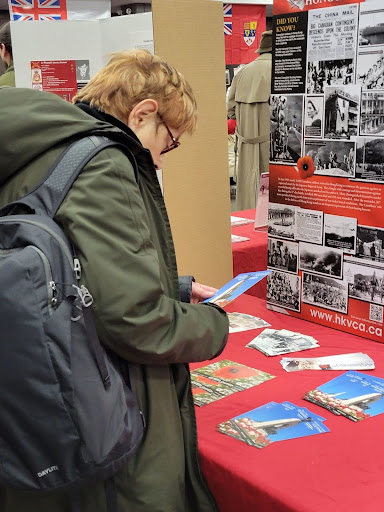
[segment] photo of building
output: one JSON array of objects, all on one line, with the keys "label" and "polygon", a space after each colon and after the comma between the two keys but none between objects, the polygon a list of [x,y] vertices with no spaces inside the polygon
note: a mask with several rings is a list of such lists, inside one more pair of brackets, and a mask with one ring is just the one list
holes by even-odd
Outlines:
[{"label": "photo of building", "polygon": [[351,136],[356,136],[358,132],[359,100],[360,87],[356,85],[349,85],[338,87],[329,87],[325,88],[325,130],[324,138],[343,138],[347,139]]},{"label": "photo of building", "polygon": [[384,135],[384,92],[362,92],[361,106],[360,133],[362,135]]}]

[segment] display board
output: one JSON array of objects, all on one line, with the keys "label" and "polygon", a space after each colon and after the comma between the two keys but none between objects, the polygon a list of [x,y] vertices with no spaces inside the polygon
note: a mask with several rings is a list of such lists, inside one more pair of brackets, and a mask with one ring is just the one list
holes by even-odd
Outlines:
[{"label": "display board", "polygon": [[144,48],[154,53],[152,18],[151,12],[133,15],[86,21],[69,20],[63,21],[31,21],[23,23],[17,21],[11,22],[11,28],[16,86],[31,88],[52,92],[70,101],[79,89],[100,69],[108,62],[111,54],[116,51],[137,48]]},{"label": "display board", "polygon": [[274,39],[271,108],[270,175],[270,200],[268,214],[268,266],[273,270],[268,279],[267,302],[268,308],[382,342],[384,294],[384,42],[384,0],[274,0]]}]

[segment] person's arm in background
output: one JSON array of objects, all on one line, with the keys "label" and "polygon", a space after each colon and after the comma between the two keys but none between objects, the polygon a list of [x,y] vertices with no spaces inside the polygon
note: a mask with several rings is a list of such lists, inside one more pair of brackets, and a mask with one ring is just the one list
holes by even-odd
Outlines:
[{"label": "person's arm in background", "polygon": [[230,119],[236,119],[235,112],[236,103],[235,100],[236,89],[237,83],[239,76],[240,73],[237,73],[234,77],[230,86],[227,101],[227,117]]}]

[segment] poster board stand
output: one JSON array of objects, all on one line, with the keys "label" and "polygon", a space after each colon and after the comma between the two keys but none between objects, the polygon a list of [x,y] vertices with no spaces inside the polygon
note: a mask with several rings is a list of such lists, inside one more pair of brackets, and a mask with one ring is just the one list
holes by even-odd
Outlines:
[{"label": "poster board stand", "polygon": [[382,342],[384,294],[384,113],[384,13],[382,0],[343,0],[333,1],[317,0],[274,0],[274,38],[271,119],[270,201],[268,215],[269,250],[268,263],[273,272],[269,277],[267,295],[268,308],[374,340]]}]

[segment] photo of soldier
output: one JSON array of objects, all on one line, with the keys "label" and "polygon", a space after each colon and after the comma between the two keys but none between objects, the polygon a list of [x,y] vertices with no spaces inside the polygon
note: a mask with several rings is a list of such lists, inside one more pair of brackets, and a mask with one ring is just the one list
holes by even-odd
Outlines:
[{"label": "photo of soldier", "polygon": [[270,100],[271,125],[270,148],[270,158],[271,162],[288,163],[295,164],[300,157],[302,152],[303,103],[303,95],[271,95]]},{"label": "photo of soldier", "polygon": [[267,278],[267,303],[278,305],[285,308],[300,312],[300,277],[283,272],[273,271]]},{"label": "photo of soldier", "polygon": [[268,267],[277,269],[297,274],[298,254],[298,245],[297,243],[274,239],[269,238],[268,241]]},{"label": "photo of soldier", "polygon": [[349,284],[349,297],[376,304],[384,304],[384,267],[365,264],[359,264],[345,260],[345,269],[352,277]]},{"label": "photo of soldier", "polygon": [[342,60],[336,60],[312,62],[308,61],[307,84],[307,94],[323,94],[325,86],[336,85],[345,85],[353,83],[354,67],[352,59],[344,59]]},{"label": "photo of soldier", "polygon": [[302,302],[306,303],[346,314],[348,307],[348,284],[343,281],[339,281],[331,278],[319,276],[303,272]]},{"label": "photo of soldier", "polygon": [[369,260],[375,261],[384,262],[384,230],[377,228],[358,225],[357,230],[357,250],[356,254],[359,258],[363,258]]},{"label": "photo of soldier", "polygon": [[355,142],[350,141],[330,140],[313,141],[307,140],[305,142],[305,154],[312,157],[315,167],[315,174],[331,176],[354,178],[355,176]]}]

